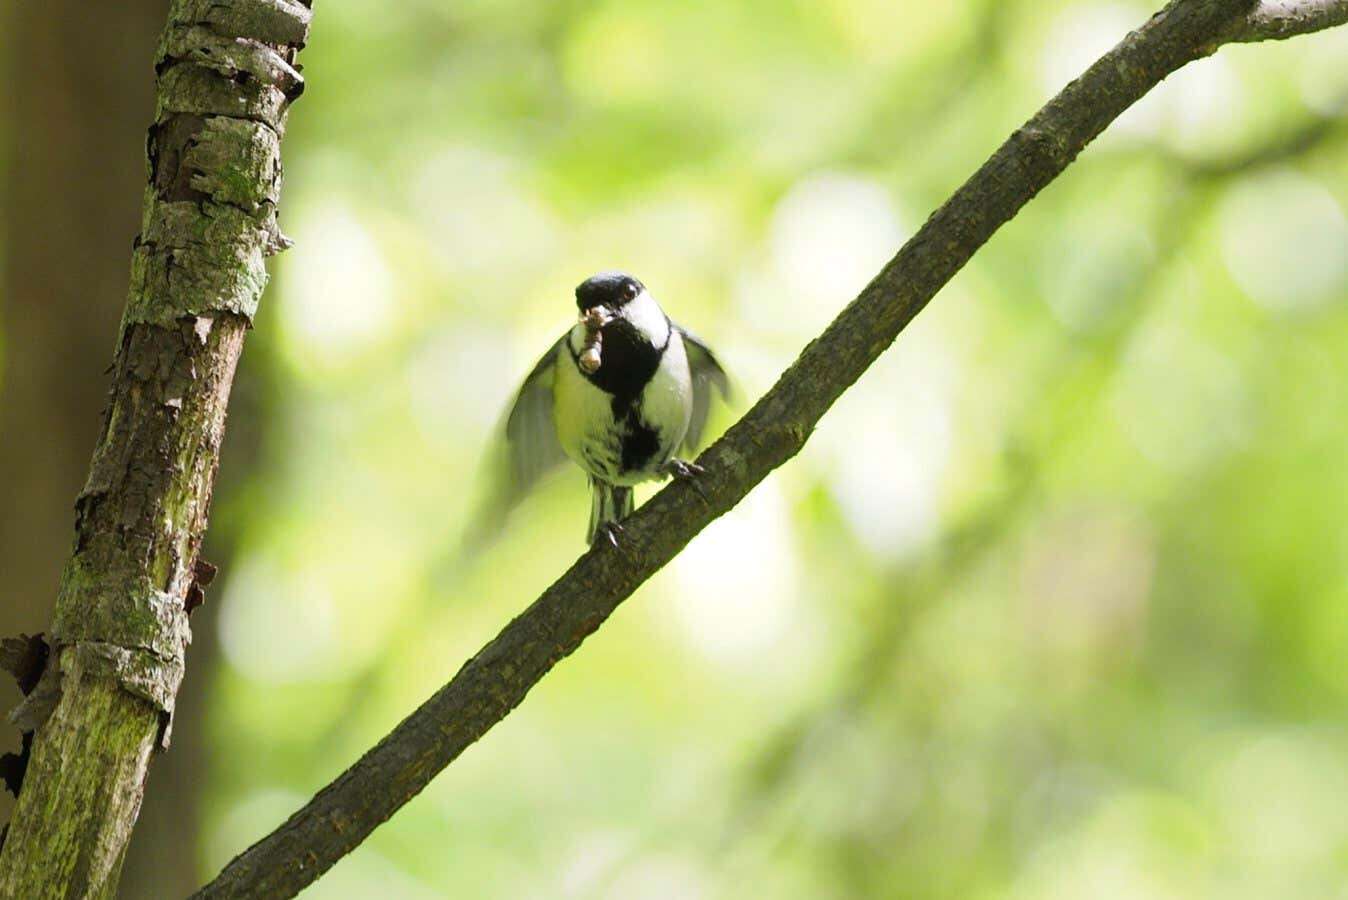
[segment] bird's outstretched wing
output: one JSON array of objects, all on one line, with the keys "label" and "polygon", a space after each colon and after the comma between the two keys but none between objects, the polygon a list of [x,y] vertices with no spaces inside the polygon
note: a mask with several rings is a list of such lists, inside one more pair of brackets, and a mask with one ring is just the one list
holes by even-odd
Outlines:
[{"label": "bird's outstretched wing", "polygon": [[693,405],[689,426],[683,446],[691,453],[696,450],[702,439],[711,406],[713,387],[719,391],[723,400],[729,401],[731,392],[728,376],[707,345],[699,338],[684,328],[677,326],[683,339],[692,377]]},{"label": "bird's outstretched wing", "polygon": [[485,489],[467,536],[468,544],[475,544],[491,539],[499,530],[507,514],[538,482],[566,459],[557,434],[554,418],[554,372],[561,354],[565,352],[564,335],[537,363],[525,379],[506,415],[503,429],[487,460]]},{"label": "bird's outstretched wing", "polygon": [[529,491],[538,480],[566,459],[558,437],[554,417],[553,375],[560,355],[564,350],[565,335],[541,358],[526,378],[506,419],[505,430],[512,494],[512,504]]}]

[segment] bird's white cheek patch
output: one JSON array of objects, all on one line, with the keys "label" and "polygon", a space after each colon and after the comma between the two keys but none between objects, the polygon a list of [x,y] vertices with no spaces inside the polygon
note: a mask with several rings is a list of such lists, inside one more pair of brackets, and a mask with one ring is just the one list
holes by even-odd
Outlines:
[{"label": "bird's white cheek patch", "polygon": [[671,337],[669,322],[664,312],[649,293],[643,291],[638,297],[623,307],[620,314],[655,347],[664,346]]}]

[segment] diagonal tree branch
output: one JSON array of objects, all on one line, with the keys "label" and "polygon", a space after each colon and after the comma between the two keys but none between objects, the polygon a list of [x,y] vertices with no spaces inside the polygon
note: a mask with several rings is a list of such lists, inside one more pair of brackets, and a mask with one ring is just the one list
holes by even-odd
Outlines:
[{"label": "diagonal tree branch", "polygon": [[[703,501],[696,490],[679,482],[666,487],[626,522],[622,549],[599,546],[588,552],[423,705],[275,831],[233,860],[196,898],[289,897],[310,884],[428,784],[433,777],[514,708],[538,680],[604,622],[622,601],[671,559],[707,524],[730,509],[769,473],[797,454],[824,413],[890,345],[902,329],[1004,223],[1070,164],[1079,152],[1121,113],[1172,72],[1228,43],[1286,36],[1294,31],[1266,25],[1265,9],[1288,4],[1256,4],[1249,0],[1174,0],[1068,86],[1021,128],[943,205],[752,409],[701,457]],[[1327,27],[1340,21],[1333,11],[1315,19]],[[1311,31],[1303,16],[1292,28]],[[1345,5],[1310,2],[1305,8]]]}]

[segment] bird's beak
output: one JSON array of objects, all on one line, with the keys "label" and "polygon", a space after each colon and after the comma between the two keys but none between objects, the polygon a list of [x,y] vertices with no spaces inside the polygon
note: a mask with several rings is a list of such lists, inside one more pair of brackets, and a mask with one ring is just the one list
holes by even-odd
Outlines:
[{"label": "bird's beak", "polygon": [[596,305],[580,312],[578,316],[578,322],[592,330],[602,327],[615,317],[614,311],[606,305]]}]

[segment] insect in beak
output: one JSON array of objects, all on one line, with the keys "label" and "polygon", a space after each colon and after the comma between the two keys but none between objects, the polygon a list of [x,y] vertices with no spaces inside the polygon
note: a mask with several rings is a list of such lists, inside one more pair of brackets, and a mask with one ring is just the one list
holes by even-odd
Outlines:
[{"label": "insect in beak", "polygon": [[586,328],[586,338],[578,359],[581,369],[588,374],[592,374],[598,370],[602,364],[602,329],[613,317],[612,312],[606,307],[601,305],[592,307],[580,313],[578,321]]}]

